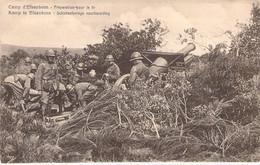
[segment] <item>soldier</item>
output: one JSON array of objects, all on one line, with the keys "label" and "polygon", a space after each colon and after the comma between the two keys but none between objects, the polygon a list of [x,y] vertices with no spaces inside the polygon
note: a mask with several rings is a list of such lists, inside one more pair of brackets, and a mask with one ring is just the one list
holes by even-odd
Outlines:
[{"label": "soldier", "polygon": [[37,68],[37,66],[33,63],[32,62],[30,72],[34,74],[36,74]]},{"label": "soldier", "polygon": [[89,73],[89,79],[93,79],[93,81],[77,83],[74,87],[72,84],[68,84],[66,87],[66,92],[68,101],[71,102],[73,107],[76,107],[80,105],[84,105],[84,104],[87,100],[88,102],[92,100],[96,95],[98,93],[99,93],[104,90],[103,84],[104,85],[103,81],[96,78],[96,74],[95,70],[91,70]]},{"label": "soldier", "polygon": [[70,82],[74,73],[73,72],[71,65],[67,62],[65,65],[65,67],[62,71],[61,69],[60,72],[62,79],[61,77],[61,82],[64,84],[68,84],[72,82]]},{"label": "soldier", "polygon": [[19,62],[15,70],[16,73],[19,74],[29,74],[31,70],[31,62],[32,62],[30,57],[26,57],[23,61],[22,59],[20,63]]},{"label": "soldier", "polygon": [[[33,73],[35,75],[37,71],[37,68],[35,64],[33,62],[31,65],[30,73]],[[35,80],[34,78],[31,82],[31,88],[35,90],[36,90],[35,81]]]},{"label": "soldier", "polygon": [[109,68],[108,66],[107,71],[103,76],[103,77],[106,81],[110,83],[114,83],[120,76],[120,70],[118,66],[114,61],[114,59],[112,55],[108,55],[108,57],[107,55],[105,61],[109,63]]},{"label": "soldier", "polygon": [[[70,84],[66,85],[67,95],[71,103],[75,105],[78,104],[82,106],[83,104],[84,106],[86,102],[90,102],[95,96],[96,93],[98,89],[98,86],[92,84],[87,82],[81,82],[83,83],[78,83],[74,86]],[[78,101],[78,103],[75,102]]]},{"label": "soldier", "polygon": [[4,79],[3,85],[6,89],[8,93],[7,96],[7,101],[10,101],[11,97],[12,94],[16,100],[19,104],[22,110],[25,112],[26,110],[25,102],[28,98],[30,89],[31,89],[31,80],[33,80],[35,75],[32,73],[30,73],[26,75],[24,74],[17,74],[9,76]]},{"label": "soldier", "polygon": [[68,84],[66,87],[66,96],[65,107],[69,108],[73,108],[71,109],[73,110],[78,107],[79,107],[79,104],[77,95],[75,91],[75,86],[71,85],[73,84]]},{"label": "soldier", "polygon": [[76,70],[77,74],[80,74],[78,75],[83,76],[84,64],[85,63],[81,62],[77,64]]},{"label": "soldier", "polygon": [[130,59],[131,57],[130,61],[133,62],[134,66],[131,68],[129,80],[130,85],[134,85],[135,82],[137,78],[139,78],[144,81],[146,81],[149,77],[149,71],[148,67],[145,66],[142,61],[143,58],[139,52],[135,52],[131,55]]},{"label": "soldier", "polygon": [[54,62],[55,56],[55,52],[52,50],[47,50],[45,53],[47,60],[46,62],[42,62],[39,66],[37,70],[35,82],[36,84],[36,89],[41,92],[42,113],[43,117],[44,116],[46,112],[49,112],[49,107],[48,107],[53,100],[51,100],[52,97],[56,90],[56,96],[60,95],[59,94],[59,83],[58,79],[59,79],[58,75],[58,71],[56,63]]},{"label": "soldier", "polygon": [[78,84],[76,83],[84,82],[85,75],[83,71],[84,69],[84,64],[85,63],[81,62],[77,64],[76,69],[74,72],[74,73],[71,77],[70,83],[74,85]]}]

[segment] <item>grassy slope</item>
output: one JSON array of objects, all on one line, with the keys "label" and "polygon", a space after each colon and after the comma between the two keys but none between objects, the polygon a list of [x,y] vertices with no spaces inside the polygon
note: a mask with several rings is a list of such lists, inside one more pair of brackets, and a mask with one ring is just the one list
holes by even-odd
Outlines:
[{"label": "grassy slope", "polygon": [[[46,50],[51,49],[57,50],[57,51],[61,52],[62,47],[58,48],[44,47],[26,47],[14,45],[6,44],[0,44],[0,56],[5,55],[9,55],[15,51],[19,49],[21,49],[27,52],[31,55],[39,54],[43,54]],[[79,54],[84,54],[84,52],[83,48],[68,48],[68,49],[72,55]]]}]

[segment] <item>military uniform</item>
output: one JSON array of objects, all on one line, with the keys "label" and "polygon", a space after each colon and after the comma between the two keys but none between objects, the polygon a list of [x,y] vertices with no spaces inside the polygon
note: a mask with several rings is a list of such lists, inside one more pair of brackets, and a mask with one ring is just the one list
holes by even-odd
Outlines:
[{"label": "military uniform", "polygon": [[84,73],[82,72],[84,71],[79,71],[75,70],[74,73],[73,71],[69,80],[70,84],[75,85],[78,83],[85,82],[87,77],[88,76]]},{"label": "military uniform", "polygon": [[24,100],[24,98],[28,93],[31,86],[31,80],[27,75],[23,74],[15,74],[17,75],[8,76],[8,77],[4,79],[4,86],[11,88],[15,98],[19,100],[19,102]]},{"label": "military uniform", "polygon": [[148,67],[147,67],[141,62],[137,64],[132,67],[130,73],[129,82],[132,86],[134,84],[137,78],[139,78],[144,81],[146,81],[149,77],[149,71]]},{"label": "military uniform", "polygon": [[96,92],[98,88],[97,86],[87,82],[83,82],[85,83],[77,83],[75,86],[75,90],[77,94],[77,98],[78,98],[81,104],[85,103],[84,102],[84,101],[88,101],[93,97]]},{"label": "military uniform", "polygon": [[120,76],[120,69],[117,64],[113,62],[111,66],[110,64],[110,66],[107,70],[108,77],[107,78],[108,82],[113,83],[116,81],[117,81],[117,80]]},{"label": "military uniform", "polygon": [[[4,79],[3,85],[6,89],[8,91],[8,95],[7,96],[9,100],[7,101],[10,101],[11,95],[13,95],[20,105],[24,106],[25,104],[25,100],[28,98],[30,89],[31,87],[31,83],[32,77],[31,79],[28,75],[22,74],[14,74],[16,75],[9,76]],[[22,108],[24,108],[23,106]]]},{"label": "military uniform", "polygon": [[58,79],[59,79],[58,75],[58,71],[57,66],[55,63],[50,64],[50,63],[45,62],[40,64],[37,70],[35,81],[36,85],[36,89],[39,91],[41,91],[42,97],[41,96],[41,101],[44,105],[45,106],[49,104],[50,94],[53,94],[55,90],[59,90],[59,84]]}]

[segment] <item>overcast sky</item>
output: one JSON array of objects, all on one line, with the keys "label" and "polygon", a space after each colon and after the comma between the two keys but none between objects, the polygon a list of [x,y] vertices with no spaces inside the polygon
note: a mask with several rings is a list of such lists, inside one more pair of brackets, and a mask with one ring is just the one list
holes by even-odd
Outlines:
[{"label": "overcast sky", "polygon": [[[183,32],[184,29],[193,27],[198,29],[198,32],[204,36],[200,40],[206,44],[215,44],[221,42],[228,42],[227,36],[220,36],[225,30],[230,30],[235,33],[239,30],[234,26],[238,22],[245,23],[249,21],[252,4],[260,1],[256,0],[193,0],[138,0],[58,0],[1,0],[1,43],[25,46],[46,47],[60,47],[64,45],[68,47],[84,48],[88,44],[100,43],[102,40],[101,34],[104,27],[108,27],[117,22],[128,23],[130,27],[134,30],[140,29],[141,21],[147,18],[156,18],[162,21],[164,25],[169,29],[169,33],[165,37],[165,45],[159,50],[164,51],[177,51],[184,46],[177,43],[178,34]],[[103,12],[110,12],[110,16],[59,16],[55,15],[49,16],[18,16],[8,15],[8,5],[15,5],[22,6],[31,4],[34,5],[47,5],[51,6],[56,5],[68,5],[95,6],[95,9],[90,11]],[[199,54],[204,51],[198,48],[195,53]],[[47,11],[58,11],[51,9]]]}]

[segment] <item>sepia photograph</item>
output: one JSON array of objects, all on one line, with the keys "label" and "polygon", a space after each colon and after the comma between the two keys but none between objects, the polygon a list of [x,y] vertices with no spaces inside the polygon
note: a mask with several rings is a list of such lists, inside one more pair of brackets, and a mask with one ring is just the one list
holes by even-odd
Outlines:
[{"label": "sepia photograph", "polygon": [[1,144],[0,163],[88,163],[121,162],[128,163],[141,162],[145,163],[182,162],[217,162],[221,163],[232,162],[260,162],[260,0],[113,0],[0,0],[0,140]]}]

